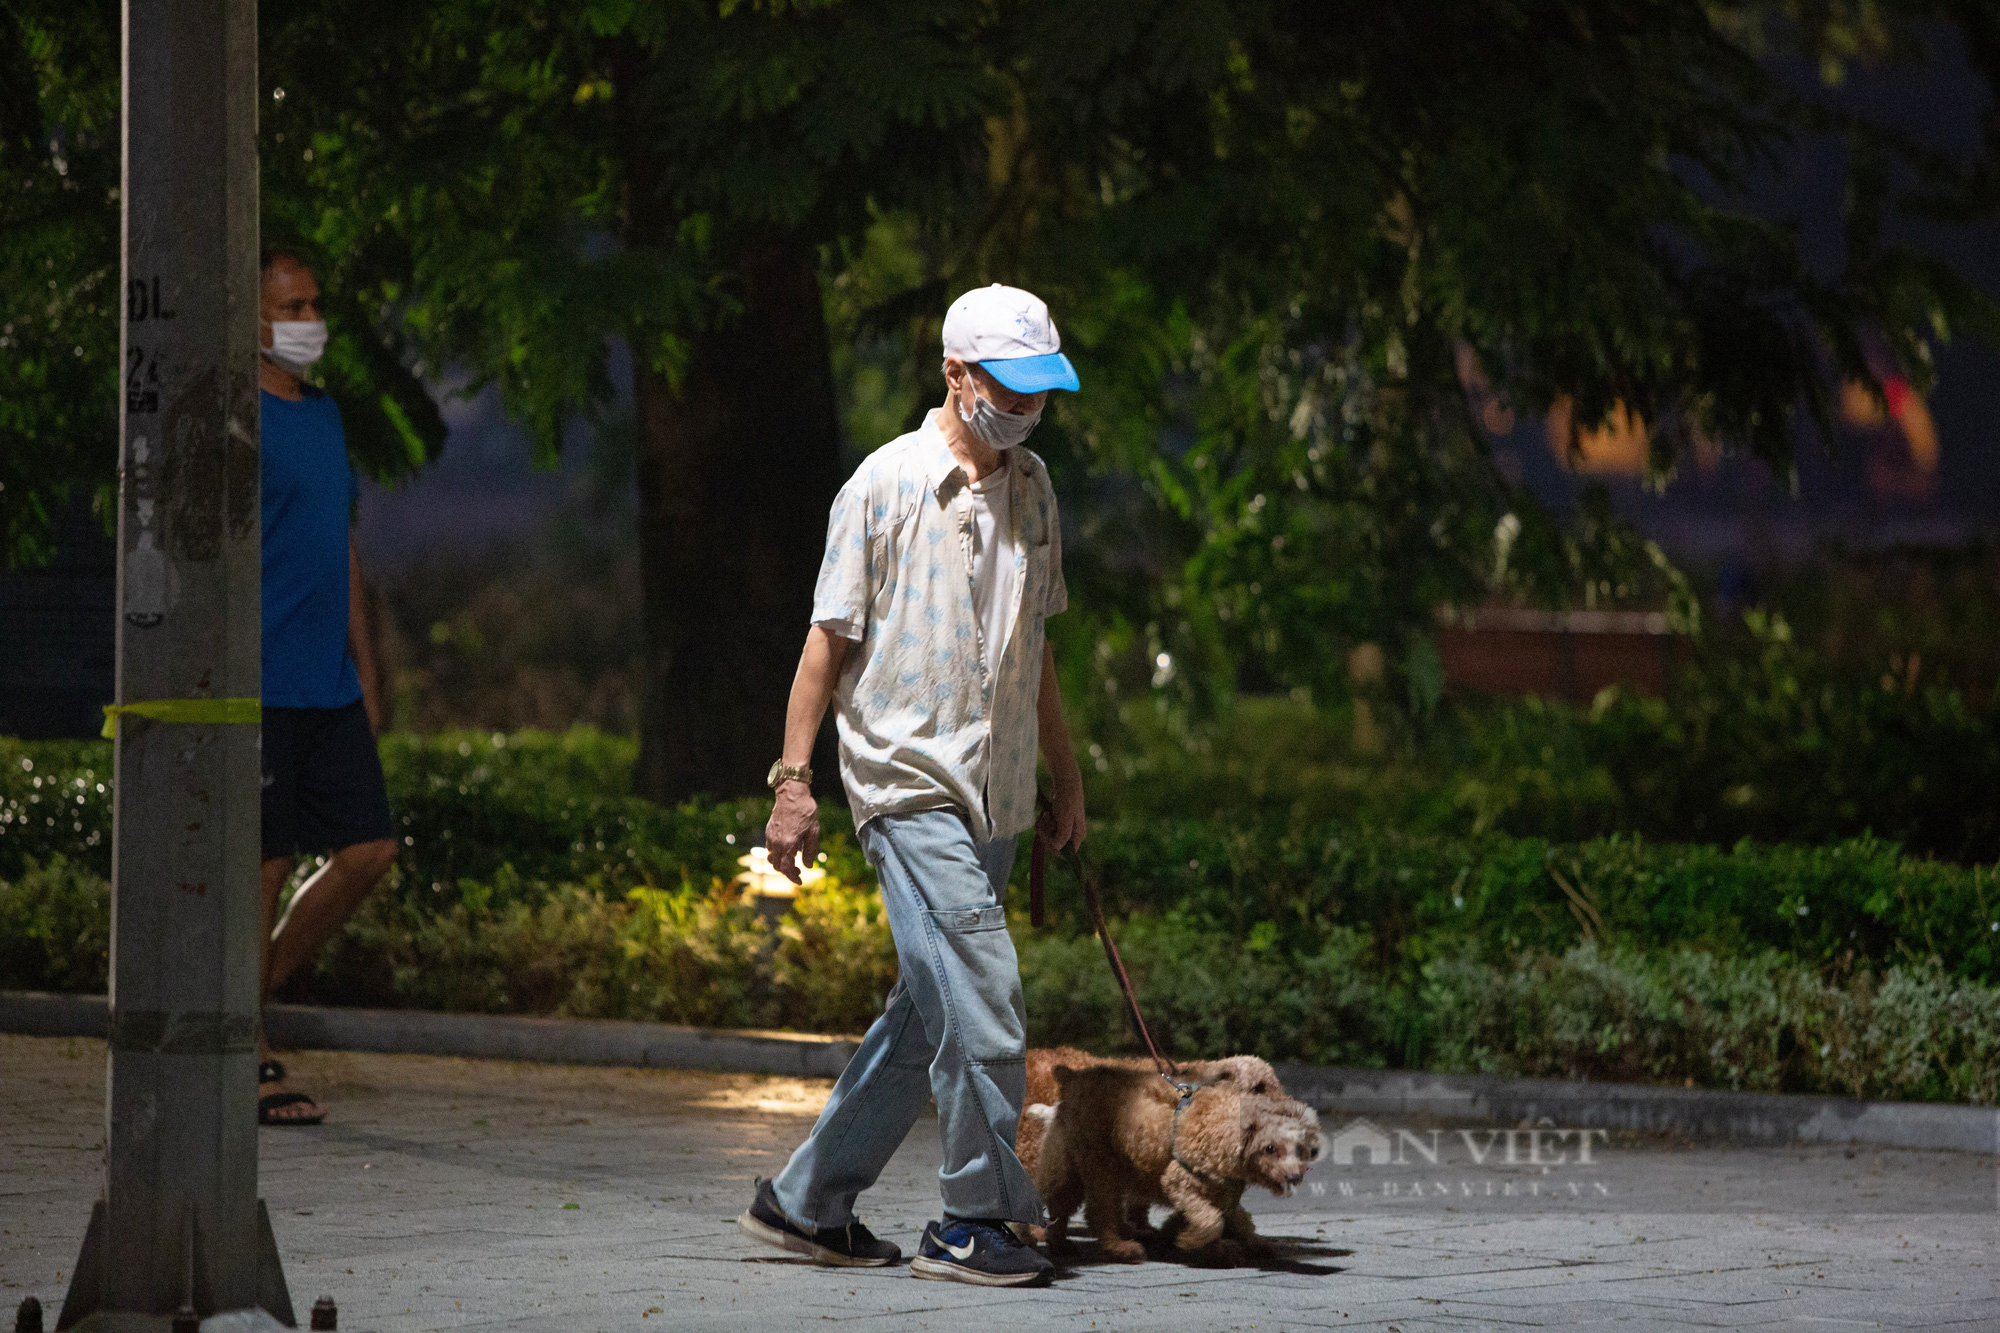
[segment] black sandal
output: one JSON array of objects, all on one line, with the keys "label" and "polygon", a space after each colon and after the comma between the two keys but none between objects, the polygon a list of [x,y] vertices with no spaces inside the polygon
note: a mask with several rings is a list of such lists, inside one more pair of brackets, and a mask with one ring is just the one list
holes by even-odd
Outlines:
[{"label": "black sandal", "polygon": [[[296,1091],[261,1096],[258,1101],[258,1120],[260,1125],[276,1127],[320,1125],[325,1117],[325,1112],[310,1116],[277,1116],[271,1113],[281,1108],[301,1104],[316,1104],[310,1096]],[[274,1060],[260,1063],[258,1070],[259,1085],[285,1080],[286,1072],[282,1064]]]}]

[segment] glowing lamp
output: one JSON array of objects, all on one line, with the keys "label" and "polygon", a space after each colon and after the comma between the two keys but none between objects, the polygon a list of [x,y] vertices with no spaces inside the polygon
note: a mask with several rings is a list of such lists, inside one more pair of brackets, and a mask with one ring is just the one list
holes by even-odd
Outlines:
[{"label": "glowing lamp", "polygon": [[745,899],[768,919],[774,921],[789,911],[801,889],[826,880],[826,872],[817,866],[801,868],[801,884],[795,885],[770,861],[767,847],[757,846],[737,860],[743,871],[731,883],[743,891]]}]

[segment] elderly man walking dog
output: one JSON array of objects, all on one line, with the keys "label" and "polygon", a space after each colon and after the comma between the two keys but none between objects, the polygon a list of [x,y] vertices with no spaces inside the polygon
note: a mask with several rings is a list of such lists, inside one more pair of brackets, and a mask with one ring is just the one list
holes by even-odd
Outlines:
[{"label": "elderly man walking dog", "polygon": [[807,1138],[775,1180],[761,1180],[740,1224],[750,1235],[832,1266],[887,1266],[901,1254],[855,1219],[854,1206],[934,1097],[942,1132],[942,1221],[927,1224],[910,1267],[914,1276],[1004,1287],[1047,1283],[1052,1267],[1020,1234],[1043,1217],[1043,1203],[1013,1149],[1025,1091],[1025,1022],[1018,964],[1001,905],[1019,834],[1034,824],[1037,741],[1053,772],[1055,845],[1081,844],[1085,826],[1082,790],[1043,621],[1066,607],[1056,503],[1044,463],[1021,445],[1040,418],[1048,390],[1078,388],[1045,304],[1030,293],[998,284],[961,295],[943,322],[947,401],[921,427],[875,452],[835,499],[806,644],[789,700],[783,755],[770,772],[777,799],[766,835],[772,862],[796,880],[795,854],[815,858],[819,834],[807,760],[829,699],[835,703],[843,779],[865,853],[876,871],[899,957],[900,977]]}]

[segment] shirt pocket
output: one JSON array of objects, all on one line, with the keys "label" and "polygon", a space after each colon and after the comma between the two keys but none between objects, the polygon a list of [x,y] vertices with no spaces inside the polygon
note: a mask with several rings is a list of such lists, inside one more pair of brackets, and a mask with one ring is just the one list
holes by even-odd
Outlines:
[{"label": "shirt pocket", "polygon": [[1053,513],[1051,498],[1041,487],[1017,482],[1013,490],[1015,504],[1019,507],[1018,528],[1022,544],[1031,549],[1047,546],[1051,538],[1051,520]]},{"label": "shirt pocket", "polygon": [[918,506],[913,499],[905,498],[898,503],[884,503],[884,511],[876,516],[871,526],[868,547],[869,579],[878,613],[887,609],[898,577],[900,563],[905,559],[911,542],[916,539]]},{"label": "shirt pocket", "polygon": [[1041,631],[1048,599],[1053,557],[1053,544],[1046,541],[1028,549],[1021,610],[1022,626],[1038,636]]}]

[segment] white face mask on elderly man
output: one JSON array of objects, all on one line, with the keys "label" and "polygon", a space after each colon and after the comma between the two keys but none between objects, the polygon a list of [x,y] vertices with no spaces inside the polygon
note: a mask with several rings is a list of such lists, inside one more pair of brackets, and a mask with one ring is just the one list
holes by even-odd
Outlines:
[{"label": "white face mask on elderly man", "polygon": [[302,373],[323,356],[328,336],[325,321],[310,321],[271,321],[272,345],[262,352],[277,365],[294,374]]},{"label": "white face mask on elderly man", "polygon": [[959,415],[973,435],[983,443],[996,450],[1005,450],[1023,442],[1036,426],[1042,414],[1042,409],[1023,415],[1005,413],[978,391],[977,384],[968,369],[967,376],[973,387],[974,407],[970,413],[959,406]]}]

